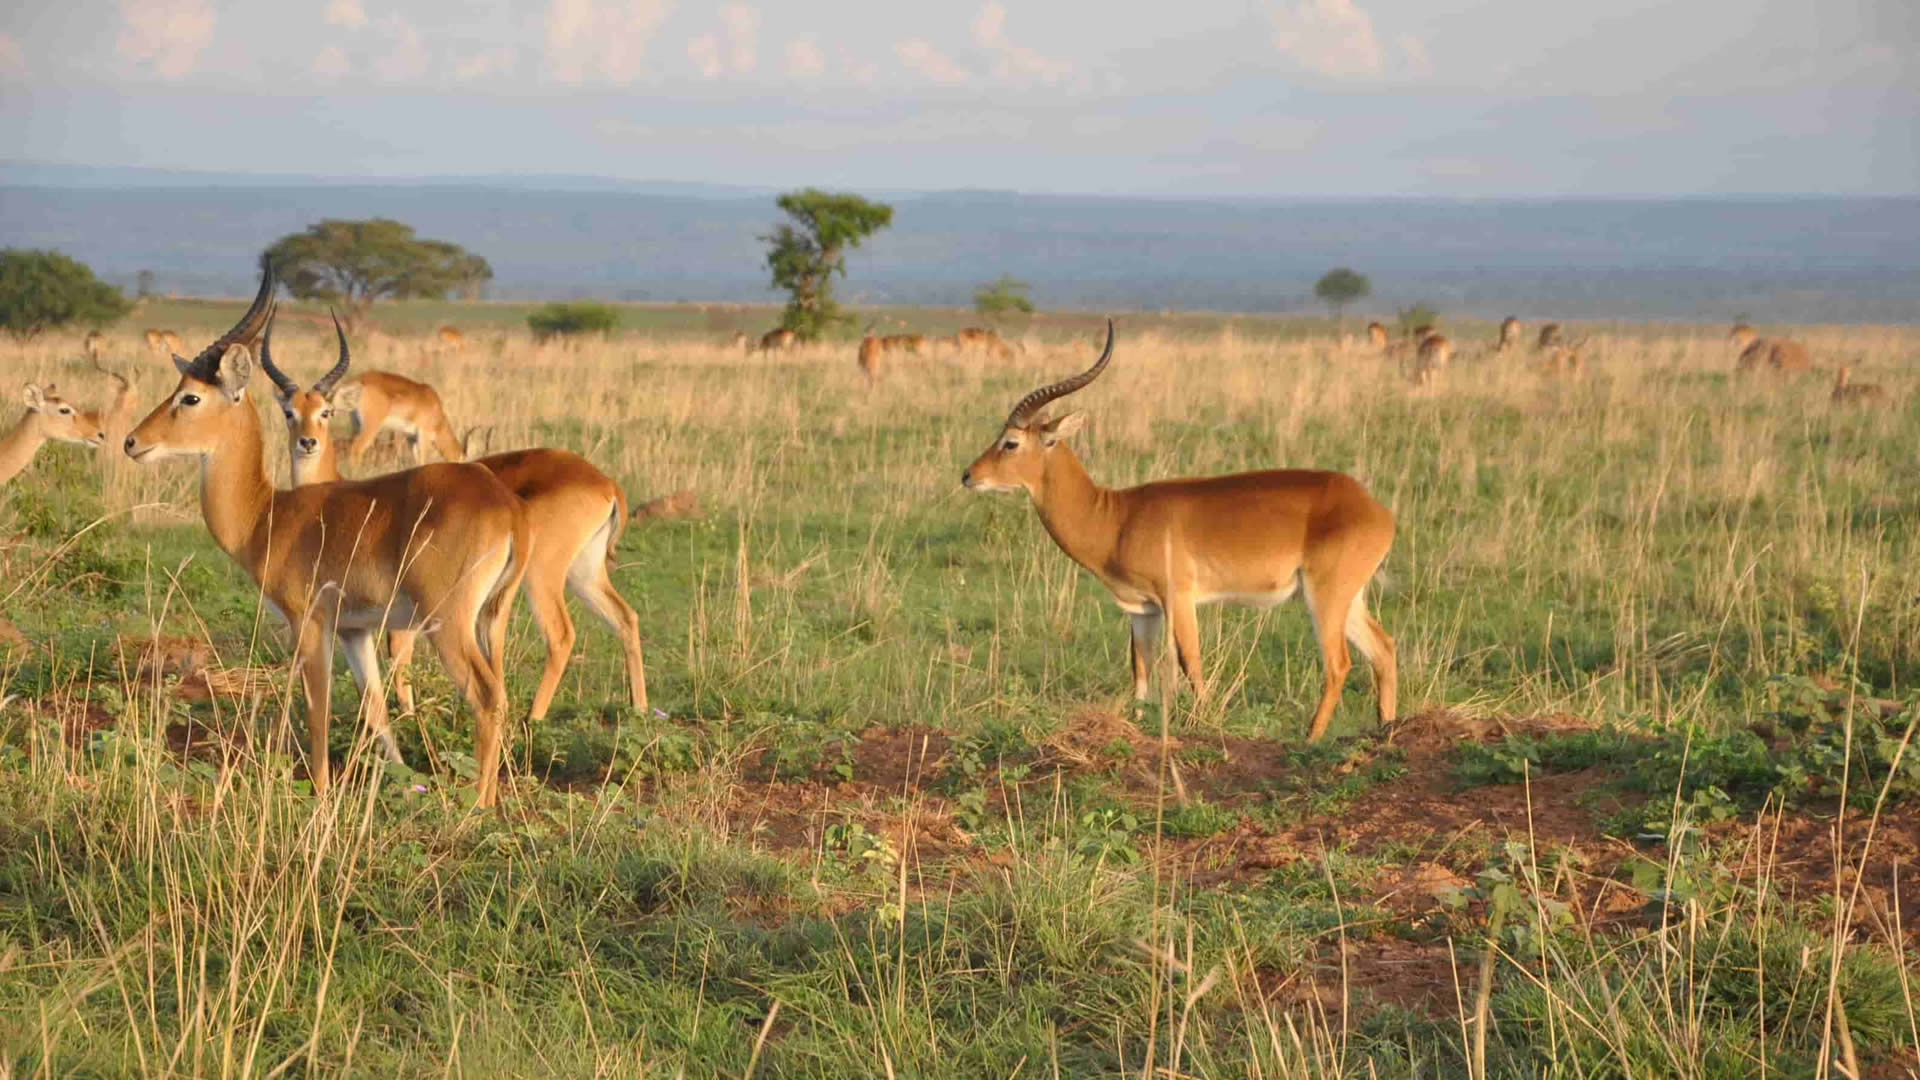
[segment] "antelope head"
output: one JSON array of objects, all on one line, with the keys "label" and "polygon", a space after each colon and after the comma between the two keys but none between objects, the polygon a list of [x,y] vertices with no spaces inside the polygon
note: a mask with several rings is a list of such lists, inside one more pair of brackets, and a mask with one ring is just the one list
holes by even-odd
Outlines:
[{"label": "antelope head", "polygon": [[32,420],[44,438],[96,447],[105,439],[98,416],[79,411],[69,402],[56,395],[54,384],[48,384],[44,387],[29,382],[23,389],[23,398]]},{"label": "antelope head", "polygon": [[350,367],[350,357],[347,339],[336,316],[332,316],[338,342],[337,363],[308,389],[304,390],[273,363],[270,353],[270,325],[262,343],[260,358],[262,369],[275,386],[275,394],[288,427],[289,441],[296,473],[305,464],[322,457],[332,449],[330,425],[334,410],[335,389]]},{"label": "antelope head", "polygon": [[1030,392],[1013,408],[994,443],[962,474],[962,486],[977,491],[1038,490],[1049,456],[1061,445],[1061,441],[1077,432],[1084,423],[1084,413],[1071,412],[1051,420],[1045,415],[1048,404],[1088,386],[1104,371],[1112,355],[1114,335],[1110,319],[1105,346],[1097,361],[1086,371]]},{"label": "antelope head", "polygon": [[242,412],[252,408],[245,395],[253,370],[253,348],[264,337],[274,309],[275,280],[270,267],[264,269],[259,292],[239,322],[190,361],[175,354],[172,360],[182,376],[174,391],[142,420],[127,437],[123,446],[127,455],[142,464],[180,456],[207,457],[221,444]]}]

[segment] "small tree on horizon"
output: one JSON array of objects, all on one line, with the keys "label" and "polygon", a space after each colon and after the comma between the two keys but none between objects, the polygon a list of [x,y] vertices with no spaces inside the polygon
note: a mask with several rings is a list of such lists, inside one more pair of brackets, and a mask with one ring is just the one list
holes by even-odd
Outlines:
[{"label": "small tree on horizon", "polygon": [[453,243],[419,238],[412,227],[391,219],[378,218],[365,220],[328,219],[276,241],[264,254],[295,298],[319,300],[340,307],[343,320],[351,329],[357,326],[377,299],[443,299],[449,291],[473,289],[494,276],[487,261]]},{"label": "small tree on horizon", "polygon": [[96,328],[123,318],[132,307],[118,289],[98,279],[87,265],[53,250],[0,249],[0,327],[22,344],[44,331],[82,322]]},{"label": "small tree on horizon", "polygon": [[893,207],[847,193],[833,193],[809,188],[780,195],[775,204],[793,220],[779,224],[772,233],[759,238],[770,244],[766,260],[774,287],[788,291],[790,298],[782,316],[781,329],[792,330],[801,341],[812,341],[837,324],[850,322],[852,317],[839,307],[833,293],[833,276],[846,276],[845,257],[847,249],[859,247],[864,238],[891,224]]},{"label": "small tree on horizon", "polygon": [[1346,306],[1371,294],[1371,282],[1367,276],[1346,267],[1337,267],[1324,274],[1315,285],[1314,294],[1330,307],[1336,320],[1343,322]]},{"label": "small tree on horizon", "polygon": [[1037,310],[1027,293],[1031,287],[1029,283],[1015,278],[1009,274],[1003,274],[992,282],[980,286],[975,292],[974,303],[976,312],[988,320],[1004,317],[1015,313],[1031,315]]}]

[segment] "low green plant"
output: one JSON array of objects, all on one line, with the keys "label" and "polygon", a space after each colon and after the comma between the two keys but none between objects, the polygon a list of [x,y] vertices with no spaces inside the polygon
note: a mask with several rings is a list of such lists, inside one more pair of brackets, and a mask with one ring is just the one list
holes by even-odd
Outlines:
[{"label": "low green plant", "polygon": [[592,301],[550,302],[526,316],[527,326],[537,340],[545,341],[557,337],[567,337],[609,333],[617,327],[620,320],[618,311],[609,305]]}]

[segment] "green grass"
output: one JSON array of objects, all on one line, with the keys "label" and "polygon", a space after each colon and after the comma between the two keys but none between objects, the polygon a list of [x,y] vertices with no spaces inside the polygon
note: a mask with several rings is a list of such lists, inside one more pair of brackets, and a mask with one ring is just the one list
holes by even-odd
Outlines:
[{"label": "green grass", "polygon": [[[278,738],[285,656],[246,579],[205,536],[188,465],[125,472],[56,446],[0,495],[0,610],[26,641],[0,647],[0,951],[0,1059],[14,1076],[214,1075],[1004,1076],[1414,1077],[1813,1075],[1846,1052],[1877,1068],[1913,1063],[1912,930],[1892,924],[1887,851],[1915,821],[1916,432],[1913,398],[1872,414],[1828,410],[1822,391],[1730,382],[1714,337],[1666,327],[1622,328],[1585,384],[1543,383],[1476,356],[1437,395],[1408,394],[1390,363],[1329,349],[1322,324],[1205,316],[1131,317],[1111,376],[1075,403],[1094,415],[1079,451],[1109,483],[1290,463],[1352,469],[1399,515],[1399,534],[1373,607],[1400,644],[1405,738],[1390,746],[1372,722],[1369,678],[1359,662],[1327,743],[1301,742],[1321,674],[1298,606],[1202,614],[1213,700],[1174,699],[1163,750],[1158,702],[1127,727],[1127,624],[1098,586],[1053,549],[1024,499],[964,495],[956,479],[1019,393],[1086,360],[1087,318],[1041,324],[1033,354],[1010,366],[925,362],[867,391],[846,349],[748,359],[713,342],[773,313],[626,305],[609,342],[539,351],[524,339],[525,305],[408,305],[376,313],[384,327],[512,330],[457,357],[390,356],[433,375],[458,422],[493,421],[498,446],[553,442],[582,449],[640,498],[695,487],[705,518],[634,525],[621,542],[614,579],[642,615],[654,710],[628,710],[615,640],[577,606],[581,637],[552,716],[515,736],[506,810],[471,813],[471,729],[436,663],[418,665],[419,714],[398,724],[405,768],[372,769],[349,678],[339,673],[332,754],[349,772],[337,795],[316,799]],[[190,701],[116,640],[160,634],[209,641],[224,664],[266,674],[250,693]],[[1821,343],[1901,387],[1916,352],[1907,337],[1858,329]],[[1767,847],[1773,829],[1811,844],[1837,827],[1868,868],[1861,894],[1818,853]],[[508,675],[523,704],[541,660],[539,637],[516,615]],[[153,322],[212,328],[233,305],[154,305]],[[67,342],[24,355],[31,376],[77,379]],[[319,365],[326,342],[289,332],[283,367]],[[145,403],[172,385],[161,365],[133,359]],[[918,330],[963,312],[889,312]]]}]

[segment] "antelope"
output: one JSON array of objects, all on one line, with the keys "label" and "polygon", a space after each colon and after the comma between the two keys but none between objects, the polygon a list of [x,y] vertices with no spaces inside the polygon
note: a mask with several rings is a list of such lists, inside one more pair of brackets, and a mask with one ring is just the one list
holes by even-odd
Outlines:
[{"label": "antelope", "polygon": [[1389,340],[1388,331],[1384,325],[1376,321],[1368,324],[1366,330],[1369,343],[1372,347],[1383,350],[1387,348]]},{"label": "antelope", "polygon": [[1547,348],[1547,359],[1541,367],[1542,373],[1551,376],[1564,375],[1577,378],[1583,371],[1583,350],[1589,339],[1583,338],[1576,342],[1552,345]]},{"label": "antelope", "polygon": [[998,359],[1011,359],[1015,354],[1014,348],[1006,342],[992,329],[975,327],[957,330],[952,336],[953,345],[960,350],[979,349]]},{"label": "antelope", "polygon": [[1495,352],[1504,353],[1519,347],[1522,327],[1520,321],[1515,317],[1509,316],[1502,321],[1499,330],[1499,335]]},{"label": "antelope", "polygon": [[1435,327],[1428,323],[1412,327],[1407,334],[1407,338],[1417,346],[1436,333]]},{"label": "antelope", "polygon": [[[536,723],[546,716],[577,639],[564,597],[569,588],[617,634],[624,650],[633,708],[644,711],[648,705],[638,616],[615,589],[609,575],[611,557],[628,517],[625,496],[618,484],[579,455],[562,449],[531,449],[478,458],[474,463],[490,471],[526,506],[531,542],[525,578],[526,598],[547,643],[547,660],[528,718]],[[337,363],[305,392],[270,359],[270,336],[261,340],[260,366],[271,382],[288,428],[293,487],[342,481],[330,428],[334,387],[348,371],[351,360],[345,332],[335,323],[339,349]],[[413,712],[412,687],[406,675],[418,631],[396,628],[389,636],[395,688],[403,713]]]},{"label": "antelope", "polygon": [[120,374],[102,367],[95,361],[92,366],[115,383],[114,397],[104,409],[83,411],[79,414],[84,425],[91,425],[90,429],[101,432],[101,446],[117,441],[129,427],[135,404],[135,396],[129,380]]},{"label": "antelope", "polygon": [[1729,346],[1737,353],[1742,352],[1756,340],[1758,335],[1754,328],[1745,323],[1736,323],[1731,329],[1727,338]]},{"label": "antelope", "polygon": [[1452,358],[1453,346],[1445,336],[1437,333],[1429,332],[1419,342],[1413,368],[1415,385],[1423,387],[1432,386],[1441,372],[1445,370]]},{"label": "antelope", "polygon": [[144,339],[150,351],[166,355],[176,355],[184,349],[184,344],[180,336],[172,330],[148,329],[144,333]]},{"label": "antelope", "polygon": [[466,344],[466,339],[463,333],[457,328],[451,325],[441,325],[435,332],[435,341],[440,351],[458,351],[464,348]]},{"label": "antelope", "polygon": [[106,346],[106,336],[100,331],[95,329],[88,331],[83,340],[83,349],[88,358],[97,364],[104,353]]},{"label": "antelope", "polygon": [[1367,610],[1364,590],[1392,545],[1395,517],[1351,476],[1332,471],[1278,470],[1154,482],[1126,489],[1106,489],[1092,480],[1065,441],[1082,427],[1084,415],[1075,411],[1051,420],[1043,412],[1052,402],[1082,389],[1101,376],[1113,354],[1111,321],[1105,347],[1092,368],[1027,394],[1015,405],[994,442],[964,471],[960,482],[973,491],[1027,491],[1048,533],[1067,556],[1098,578],[1131,619],[1131,662],[1136,700],[1147,695],[1149,669],[1164,622],[1170,619],[1179,664],[1198,697],[1206,698],[1196,606],[1225,600],[1261,606],[1281,603],[1303,586],[1323,660],[1325,684],[1307,733],[1310,740],[1323,736],[1350,669],[1348,639],[1366,656],[1374,670],[1379,721],[1386,726],[1394,717],[1397,679],[1394,642]]},{"label": "antelope", "polygon": [[792,329],[776,328],[761,336],[759,340],[759,347],[762,352],[791,350],[796,344],[798,335]]},{"label": "antelope", "polygon": [[1836,376],[1830,399],[1834,404],[1875,404],[1884,402],[1887,396],[1883,388],[1876,384],[1855,383],[1851,382],[1851,367],[1842,366],[1837,369]]},{"label": "antelope", "polygon": [[1537,342],[1537,349],[1546,350],[1562,343],[1563,338],[1561,326],[1557,322],[1544,324],[1539,331]]},{"label": "antelope", "polygon": [[742,351],[751,351],[752,344],[747,334],[743,331],[735,331],[728,340],[728,347]]},{"label": "antelope", "polygon": [[928,339],[923,335],[893,335],[877,336],[872,333],[874,325],[870,324],[863,333],[858,352],[858,363],[863,373],[871,380],[879,376],[885,359],[889,354],[905,353],[917,355],[928,349]]},{"label": "antelope", "polygon": [[0,435],[0,486],[5,485],[25,470],[46,442],[55,441],[97,447],[101,445],[105,437],[97,416],[83,412],[55,394],[55,386],[27,383],[22,390],[26,411],[19,422],[4,435]]},{"label": "antelope", "polygon": [[124,452],[141,465],[182,457],[200,461],[202,516],[216,544],[256,582],[266,603],[289,624],[307,709],[309,775],[317,792],[330,787],[328,739],[333,643],[337,637],[362,694],[369,725],[390,761],[399,758],[386,713],[374,633],[385,626],[425,628],[475,715],[478,805],[497,802],[505,715],[504,644],[511,597],[525,573],[531,540],[526,514],[518,499],[487,469],[467,463],[435,464],[372,479],[275,491],[266,470],[262,423],[248,395],[257,347],[273,319],[275,279],[267,266],[258,294],[238,323],[190,361],[175,355],[179,384],[126,438]]},{"label": "antelope", "polygon": [[1785,339],[1757,338],[1740,353],[1737,363],[1737,371],[1748,372],[1764,366],[1774,373],[1807,371],[1811,367],[1809,351],[1803,343]]},{"label": "antelope", "polygon": [[355,433],[348,451],[350,463],[359,469],[369,448],[383,430],[396,430],[407,439],[416,466],[424,463],[423,437],[432,441],[446,461],[464,461],[467,451],[449,423],[438,392],[428,384],[386,371],[369,371],[348,381],[331,394],[335,403],[349,411]]}]

